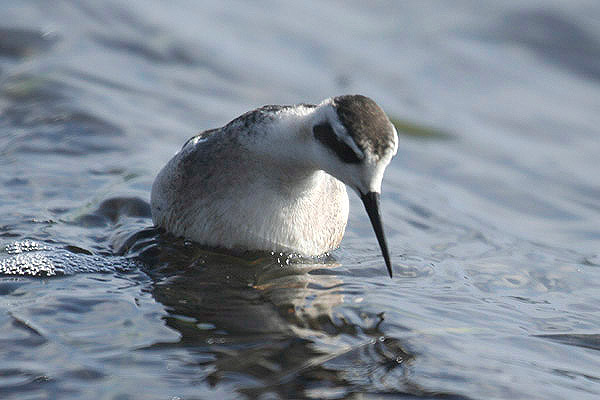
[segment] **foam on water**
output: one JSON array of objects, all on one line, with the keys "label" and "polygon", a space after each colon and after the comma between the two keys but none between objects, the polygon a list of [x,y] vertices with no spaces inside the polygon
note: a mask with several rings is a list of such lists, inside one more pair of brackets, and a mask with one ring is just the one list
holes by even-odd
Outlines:
[{"label": "foam on water", "polygon": [[130,270],[140,267],[140,263],[123,257],[110,257],[87,254],[66,249],[50,247],[35,241],[26,240],[11,243],[5,246],[4,250],[0,255],[0,274],[7,275],[44,277],[70,275],[77,273],[88,273],[97,272],[103,273]]}]

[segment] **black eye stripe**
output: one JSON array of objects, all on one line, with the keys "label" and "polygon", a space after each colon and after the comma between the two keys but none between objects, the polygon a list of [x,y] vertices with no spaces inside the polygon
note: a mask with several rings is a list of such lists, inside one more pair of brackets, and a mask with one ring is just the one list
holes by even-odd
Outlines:
[{"label": "black eye stripe", "polygon": [[360,163],[361,159],[357,155],[350,147],[339,139],[329,124],[326,123],[314,126],[313,131],[314,137],[335,153],[343,162],[350,163]]}]

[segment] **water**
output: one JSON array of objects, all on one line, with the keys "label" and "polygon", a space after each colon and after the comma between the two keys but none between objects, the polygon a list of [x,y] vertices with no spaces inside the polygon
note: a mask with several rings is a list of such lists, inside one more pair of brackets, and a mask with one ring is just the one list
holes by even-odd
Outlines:
[{"label": "water", "polygon": [[[4,1],[0,13],[0,260],[1,269],[34,273],[42,277],[7,275],[0,278],[0,397],[21,399],[62,398],[126,399],[131,398],[463,398],[594,399],[600,395],[600,139],[600,8],[594,0],[425,3],[362,2],[238,3],[75,1]],[[384,177],[382,207],[395,270],[394,280],[389,279],[367,216],[356,196],[352,196],[349,226],[341,248],[330,257],[303,263],[277,255],[256,255],[244,259],[218,254],[152,230],[147,204],[153,176],[187,138],[262,104],[312,102],[340,93],[363,93],[375,99],[404,128],[399,151]]]}]

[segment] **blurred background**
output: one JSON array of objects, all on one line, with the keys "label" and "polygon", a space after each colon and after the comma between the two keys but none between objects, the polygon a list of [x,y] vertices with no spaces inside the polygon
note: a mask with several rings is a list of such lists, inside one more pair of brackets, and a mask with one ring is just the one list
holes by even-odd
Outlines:
[{"label": "blurred background", "polygon": [[[380,398],[598,398],[600,388],[600,3],[590,0],[407,2],[388,1],[258,2],[185,1],[3,1],[0,10],[0,225],[1,269],[46,266],[88,271],[61,279],[2,278],[0,282],[0,396],[20,398],[231,398]],[[294,278],[273,276],[273,265],[249,274],[229,261],[209,259],[237,276],[235,283],[199,266],[185,282],[218,282],[211,286],[170,286],[144,268],[128,264],[132,259],[180,270],[186,244],[166,244],[150,232],[151,243],[141,243],[137,233],[152,225],[147,209],[151,184],[158,170],[194,133],[223,125],[241,113],[265,104],[317,103],[329,96],[356,92],[373,98],[388,114],[400,131],[400,150],[385,174],[382,197],[383,215],[397,276],[389,280],[367,217],[352,192],[350,222],[342,247],[333,254],[335,263],[298,270]],[[127,240],[137,242],[136,252],[118,251]]]}]

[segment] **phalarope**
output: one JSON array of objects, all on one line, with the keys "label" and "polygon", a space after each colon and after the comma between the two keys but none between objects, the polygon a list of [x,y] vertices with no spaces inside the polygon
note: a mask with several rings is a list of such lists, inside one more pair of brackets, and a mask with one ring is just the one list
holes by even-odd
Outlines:
[{"label": "phalarope", "polygon": [[362,200],[376,234],[390,277],[392,268],[380,215],[380,193],[384,170],[397,151],[398,141],[397,132],[382,109],[373,100],[361,95],[345,95],[326,99],[318,105],[302,104],[290,106],[268,105],[246,113],[220,128],[205,131],[187,141],[183,147],[160,171],[152,186],[151,205],[154,224],[173,234],[212,247],[247,250],[264,250],[278,252],[292,252],[308,256],[317,256],[337,248],[343,236],[348,218],[349,203],[345,184],[355,190]]}]

